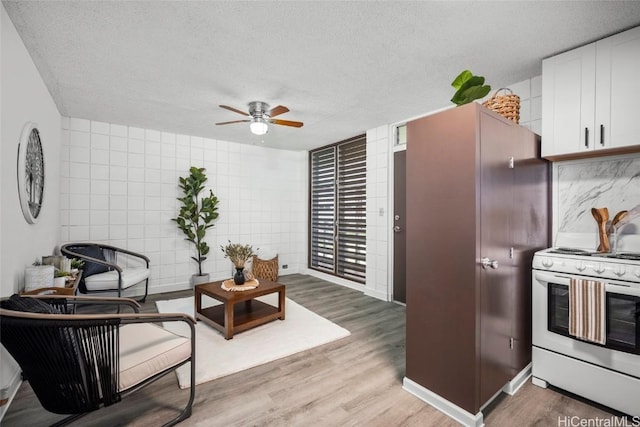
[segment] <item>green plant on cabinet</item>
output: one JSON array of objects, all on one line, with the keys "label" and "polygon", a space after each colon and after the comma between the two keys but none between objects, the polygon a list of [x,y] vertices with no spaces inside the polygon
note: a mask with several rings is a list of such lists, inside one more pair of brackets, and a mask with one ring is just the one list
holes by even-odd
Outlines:
[{"label": "green plant on cabinet", "polygon": [[468,70],[464,70],[457,76],[451,84],[457,90],[451,100],[454,103],[459,106],[484,97],[490,92],[492,86],[484,85],[485,78],[481,76],[475,76]]}]

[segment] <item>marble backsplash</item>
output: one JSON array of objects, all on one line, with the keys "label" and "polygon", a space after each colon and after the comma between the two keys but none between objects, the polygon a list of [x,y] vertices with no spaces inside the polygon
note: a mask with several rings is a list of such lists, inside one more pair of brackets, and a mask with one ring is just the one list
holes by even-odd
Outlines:
[{"label": "marble backsplash", "polygon": [[[591,208],[608,208],[610,221],[616,213],[622,210],[629,210],[640,203],[640,154],[613,157],[553,163],[554,215],[554,246],[565,245],[563,239],[569,236],[586,238],[588,247],[596,241],[596,224],[591,212]],[[635,241],[640,235],[640,218],[638,218],[622,230],[628,241]]]}]

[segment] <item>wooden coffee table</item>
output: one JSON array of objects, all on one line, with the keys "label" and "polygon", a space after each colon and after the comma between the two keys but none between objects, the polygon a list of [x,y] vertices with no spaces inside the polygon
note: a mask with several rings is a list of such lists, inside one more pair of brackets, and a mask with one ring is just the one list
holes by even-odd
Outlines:
[{"label": "wooden coffee table", "polygon": [[[222,281],[207,283],[195,286],[194,290],[195,310],[195,318],[204,322],[223,333],[224,337],[228,340],[233,338],[234,333],[238,333],[277,319],[285,320],[285,285],[259,278],[259,286],[254,289],[242,291],[226,291],[221,288]],[[279,294],[278,307],[273,306],[257,300],[255,298],[276,292]],[[202,308],[202,294],[222,302],[222,304],[211,307]]]}]

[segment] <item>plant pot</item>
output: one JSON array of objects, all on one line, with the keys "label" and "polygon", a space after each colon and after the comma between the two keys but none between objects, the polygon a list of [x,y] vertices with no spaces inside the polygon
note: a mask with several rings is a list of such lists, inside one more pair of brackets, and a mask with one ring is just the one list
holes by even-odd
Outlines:
[{"label": "plant pot", "polygon": [[56,287],[63,287],[63,289],[66,285],[66,277],[55,277],[53,281],[53,286]]},{"label": "plant pot", "polygon": [[41,265],[39,266],[30,266],[25,268],[25,291],[28,291],[44,287],[49,287],[53,286],[54,273],[55,267],[51,265]]},{"label": "plant pot", "polygon": [[201,275],[196,274],[192,275],[192,286],[195,286],[201,284],[207,283],[211,280],[209,280],[209,275],[210,274],[206,273]]}]

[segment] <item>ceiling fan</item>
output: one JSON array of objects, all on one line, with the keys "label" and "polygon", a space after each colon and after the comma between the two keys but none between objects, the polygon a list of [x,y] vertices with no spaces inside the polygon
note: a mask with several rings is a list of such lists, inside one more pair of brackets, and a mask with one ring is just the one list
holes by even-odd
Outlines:
[{"label": "ceiling fan", "polygon": [[246,116],[250,116],[250,119],[239,120],[216,123],[216,125],[223,125],[235,123],[249,122],[251,132],[257,135],[263,135],[267,133],[269,123],[299,128],[303,126],[303,122],[275,119],[273,118],[289,111],[287,107],[280,105],[270,109],[267,103],[259,101],[253,101],[248,104],[248,113],[232,107],[224,105],[220,105],[220,107]]}]

